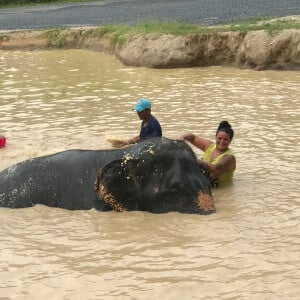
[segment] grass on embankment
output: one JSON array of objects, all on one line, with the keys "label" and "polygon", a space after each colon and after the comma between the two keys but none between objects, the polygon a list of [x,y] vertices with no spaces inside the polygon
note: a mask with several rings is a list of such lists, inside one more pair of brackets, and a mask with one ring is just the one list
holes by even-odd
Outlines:
[{"label": "grass on embankment", "polygon": [[[143,33],[152,33],[158,35],[168,34],[173,35],[180,35],[195,34],[212,33],[230,31],[248,32],[249,31],[266,30],[270,32],[276,32],[287,29],[300,29],[300,19],[287,18],[289,19],[267,20],[250,20],[246,22],[219,26],[210,26],[204,27],[196,25],[186,24],[174,22],[172,23],[161,22],[145,23],[141,23],[135,26],[119,25],[106,25],[88,30],[83,34],[86,36],[103,36],[106,34],[110,34],[113,44],[122,44],[135,35]],[[50,29],[46,31],[49,42],[52,46],[64,47],[64,29]]]},{"label": "grass on embankment", "polygon": [[239,23],[235,23],[215,26],[201,26],[197,25],[187,24],[176,22],[167,23],[167,22],[161,23],[163,22],[142,23],[133,27],[125,26],[116,26],[111,30],[120,31],[126,31],[126,27],[128,32],[135,31],[137,32],[165,34],[180,35],[193,34],[215,32],[234,31],[238,31],[243,32],[261,30],[274,31],[278,31],[286,29],[300,29],[300,18],[294,18],[284,18],[275,20],[271,19],[260,20],[256,19],[251,19],[244,22]]}]

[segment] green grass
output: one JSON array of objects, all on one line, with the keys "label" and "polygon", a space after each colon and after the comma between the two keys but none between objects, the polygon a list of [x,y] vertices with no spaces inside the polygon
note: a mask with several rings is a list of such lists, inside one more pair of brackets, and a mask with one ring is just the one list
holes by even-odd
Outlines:
[{"label": "green grass", "polygon": [[[168,34],[178,36],[193,34],[214,33],[219,32],[232,31],[247,32],[249,31],[266,30],[270,32],[275,32],[286,29],[300,29],[300,21],[290,20],[261,20],[260,21],[256,20],[244,22],[244,23],[205,27],[195,25],[172,22],[171,23],[165,22],[149,22],[141,23],[135,26],[123,25],[106,25],[90,29],[82,33],[77,39],[93,36],[99,37],[109,34],[113,44],[117,44],[121,45],[134,36],[141,34],[152,34],[158,37],[161,35]],[[65,47],[68,28],[54,28],[52,29],[45,30],[45,34],[47,37],[49,46],[57,48]],[[76,33],[74,33],[74,38],[76,38]]]},{"label": "green grass", "polygon": [[266,30],[270,32],[274,31],[278,31],[288,29],[300,29],[300,19],[286,18],[287,19],[270,20],[272,19],[251,20],[251,19],[246,21],[242,23],[234,23],[229,25],[229,30],[232,31],[239,31],[243,32],[261,30]]},{"label": "green grass", "polygon": [[245,22],[241,23],[235,23],[226,25],[212,26],[201,26],[176,22],[148,22],[137,24],[136,26],[116,25],[109,25],[99,28],[99,33],[103,33],[107,32],[115,34],[118,36],[128,35],[129,36],[134,35],[140,33],[153,33],[159,35],[165,34],[178,35],[194,34],[215,32],[234,31],[239,31],[244,32],[256,30],[278,31],[286,29],[300,29],[300,20],[287,19],[285,20],[249,20]]},{"label": "green grass", "polygon": [[48,42],[48,46],[50,46],[56,48],[63,48],[66,44],[66,34],[64,29],[50,29],[46,30],[45,34],[47,37]]},{"label": "green grass", "polygon": [[85,34],[99,35],[101,36],[107,33],[111,34],[114,43],[122,44],[131,37],[138,34],[145,34],[151,33],[160,36],[158,35],[168,34],[177,36],[191,34],[212,33],[216,32],[233,31],[247,32],[250,31],[265,30],[272,32],[288,29],[300,29],[300,22],[292,19],[288,19],[284,20],[250,20],[242,23],[216,26],[206,26],[206,27],[175,22],[167,23],[169,22],[151,22],[141,23],[135,26],[117,25],[106,25],[90,31]]}]

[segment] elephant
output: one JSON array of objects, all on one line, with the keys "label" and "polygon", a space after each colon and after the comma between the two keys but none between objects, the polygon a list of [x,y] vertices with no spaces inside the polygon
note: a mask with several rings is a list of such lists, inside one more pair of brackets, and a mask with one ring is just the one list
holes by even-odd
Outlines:
[{"label": "elephant", "polygon": [[173,211],[182,213],[205,214],[210,214],[216,211],[209,181],[201,171],[194,153],[187,143],[162,137],[148,139],[123,149],[91,150],[85,150],[79,149],[63,151],[55,154],[33,158],[16,164],[0,172],[0,207],[17,208],[31,207],[38,204],[72,210],[87,210],[93,208],[100,211],[146,211],[152,213],[165,213]]}]

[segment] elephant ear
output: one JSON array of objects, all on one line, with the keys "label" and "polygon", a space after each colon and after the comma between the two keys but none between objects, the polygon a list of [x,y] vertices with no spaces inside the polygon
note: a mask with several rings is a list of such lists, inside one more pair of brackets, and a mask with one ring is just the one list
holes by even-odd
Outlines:
[{"label": "elephant ear", "polygon": [[137,160],[132,160],[118,159],[109,163],[99,170],[95,183],[95,191],[100,198],[111,207],[114,211],[121,211],[138,210],[141,196],[141,191],[140,184],[137,177],[135,175],[135,170],[137,166]]}]

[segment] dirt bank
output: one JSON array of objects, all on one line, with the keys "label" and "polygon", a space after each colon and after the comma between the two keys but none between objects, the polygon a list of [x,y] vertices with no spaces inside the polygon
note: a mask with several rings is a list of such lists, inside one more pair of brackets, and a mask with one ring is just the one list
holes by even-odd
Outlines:
[{"label": "dirt bank", "polygon": [[223,65],[241,68],[250,68],[260,70],[267,69],[300,70],[300,30],[294,29],[270,33],[263,30],[246,32],[227,32],[194,34],[183,36],[144,34],[137,34],[122,44],[115,43],[113,37],[108,34],[99,34],[98,28],[71,28],[57,32],[45,31],[13,31],[0,32],[0,50],[37,50],[58,48],[63,49],[86,49],[108,53],[116,56],[122,63],[132,66],[142,66],[154,68],[194,67]]}]

